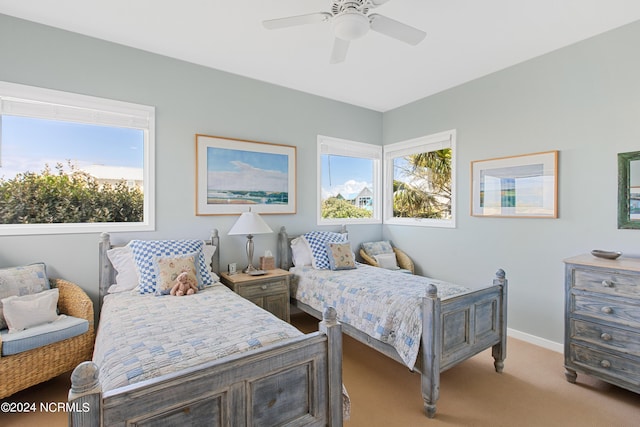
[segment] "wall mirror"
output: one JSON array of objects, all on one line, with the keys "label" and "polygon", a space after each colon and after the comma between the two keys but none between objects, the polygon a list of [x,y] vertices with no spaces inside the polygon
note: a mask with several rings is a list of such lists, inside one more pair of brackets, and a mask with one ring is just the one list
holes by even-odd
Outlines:
[{"label": "wall mirror", "polygon": [[618,156],[618,229],[640,229],[640,151],[635,152],[619,153]]}]

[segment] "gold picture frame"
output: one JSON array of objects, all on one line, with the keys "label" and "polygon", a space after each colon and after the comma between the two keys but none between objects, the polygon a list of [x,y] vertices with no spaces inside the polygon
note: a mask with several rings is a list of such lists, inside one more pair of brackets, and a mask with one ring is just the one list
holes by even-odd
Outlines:
[{"label": "gold picture frame", "polygon": [[548,151],[536,153],[475,161],[471,161],[471,215],[481,217],[554,218],[558,218],[558,151]]},{"label": "gold picture frame", "polygon": [[252,211],[262,214],[296,214],[296,147],[294,146],[236,139],[196,134],[196,215],[235,215],[247,212],[250,206]]}]

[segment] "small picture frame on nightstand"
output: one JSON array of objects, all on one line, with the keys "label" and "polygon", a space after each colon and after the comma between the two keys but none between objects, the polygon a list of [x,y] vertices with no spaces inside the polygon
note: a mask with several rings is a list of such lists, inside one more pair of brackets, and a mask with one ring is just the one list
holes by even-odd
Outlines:
[{"label": "small picture frame on nightstand", "polygon": [[237,267],[236,263],[231,263],[229,264],[228,265],[228,274],[232,275],[237,273]]}]

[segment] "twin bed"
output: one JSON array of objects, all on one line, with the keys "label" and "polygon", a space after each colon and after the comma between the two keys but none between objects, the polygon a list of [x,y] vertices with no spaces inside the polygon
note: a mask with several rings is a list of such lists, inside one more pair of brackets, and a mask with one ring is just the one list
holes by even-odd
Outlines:
[{"label": "twin bed", "polygon": [[[72,426],[201,426],[342,425],[343,409],[341,331],[333,309],[327,311],[317,333],[305,334],[239,296],[215,280],[195,294],[181,297],[143,293],[138,289],[109,293],[108,289],[116,282],[116,272],[106,251],[112,248],[108,234],[103,234],[100,244],[100,289],[101,313],[92,363],[84,362],[74,370],[69,398]],[[216,247],[209,265],[215,273],[219,265],[219,239],[216,231],[208,244]]]},{"label": "twin bed", "polygon": [[[224,425],[228,426],[315,425],[341,426],[348,401],[342,383],[342,331],[421,374],[424,409],[429,418],[435,415],[440,383],[439,373],[491,347],[496,372],[502,372],[506,350],[507,279],[500,269],[492,285],[473,290],[445,282],[358,264],[357,268],[341,271],[291,264],[291,240],[283,226],[278,237],[279,266],[292,272],[291,304],[321,320],[317,333],[304,334],[232,292],[216,281],[192,295],[184,297],[141,295],[138,289],[109,293],[110,286],[117,281],[116,272],[107,252],[112,246],[108,234],[103,234],[100,243],[100,290],[101,314],[93,360],[74,369],[69,397],[72,426],[123,426]],[[216,248],[207,258],[208,268],[219,272],[219,239],[216,231],[207,244]]]},{"label": "twin bed", "polygon": [[[353,268],[336,271],[329,269],[318,269],[304,261],[307,257],[298,255],[304,262],[293,264],[291,248],[295,238],[289,236],[283,226],[278,237],[280,268],[291,269],[293,275],[291,297],[292,305],[319,319],[322,311],[328,307],[335,308],[344,333],[420,373],[425,413],[430,418],[435,416],[440,384],[440,373],[488,348],[492,349],[495,371],[502,372],[506,355],[507,329],[507,281],[503,270],[499,270],[491,285],[472,290],[461,286],[433,279],[361,264]],[[316,234],[310,247],[318,246]],[[347,241],[346,229],[339,233],[344,236],[343,241]],[[336,236],[333,241],[340,241]]]}]

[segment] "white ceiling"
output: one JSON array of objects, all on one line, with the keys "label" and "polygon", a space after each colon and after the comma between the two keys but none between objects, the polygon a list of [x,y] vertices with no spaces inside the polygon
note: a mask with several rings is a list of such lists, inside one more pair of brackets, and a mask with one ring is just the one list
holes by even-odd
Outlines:
[{"label": "white ceiling", "polygon": [[329,65],[333,38],[330,24],[324,22],[276,30],[265,30],[261,24],[262,20],[329,10],[330,0],[55,0],[0,0],[0,13],[33,21],[291,88],[383,112],[606,31],[640,19],[640,0],[392,0],[373,11],[428,32],[427,38],[417,46],[411,46],[371,31],[363,38],[352,42],[345,63]]}]

